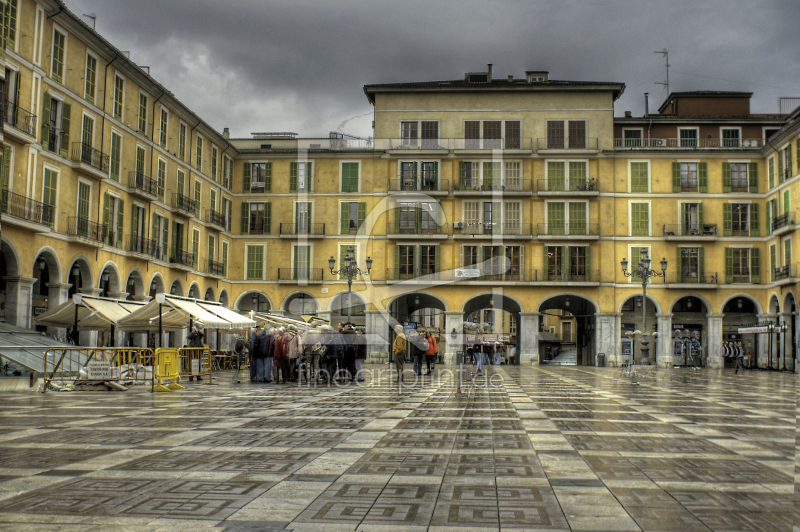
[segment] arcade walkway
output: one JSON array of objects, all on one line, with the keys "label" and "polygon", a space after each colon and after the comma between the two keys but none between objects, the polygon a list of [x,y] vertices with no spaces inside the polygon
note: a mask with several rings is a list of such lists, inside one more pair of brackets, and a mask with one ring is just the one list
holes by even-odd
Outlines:
[{"label": "arcade walkway", "polygon": [[446,374],[439,383],[412,386],[399,393],[384,374],[368,377],[366,385],[315,389],[269,385],[232,384],[229,376],[217,385],[190,383],[187,390],[168,394],[96,392],[0,395],[0,530],[127,531],[371,531],[626,530],[682,531],[792,529],[795,458],[796,375],[790,374],[663,370],[633,386],[612,368],[501,366],[492,384],[467,385],[460,396]]}]

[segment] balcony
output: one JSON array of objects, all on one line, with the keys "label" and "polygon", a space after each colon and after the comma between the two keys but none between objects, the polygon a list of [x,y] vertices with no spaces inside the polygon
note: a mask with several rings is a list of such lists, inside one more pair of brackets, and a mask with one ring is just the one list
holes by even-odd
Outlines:
[{"label": "balcony", "polygon": [[537,152],[550,152],[554,153],[561,152],[597,152],[599,149],[599,143],[598,138],[594,137],[576,136],[548,136],[547,138],[537,138]]},{"label": "balcony", "polygon": [[194,200],[180,193],[173,193],[173,204],[172,206],[185,215],[190,217],[195,215],[196,203]]},{"label": "balcony", "polygon": [[74,163],[78,163],[80,169],[101,179],[108,178],[110,157],[87,144],[77,142],[72,144],[72,151],[71,158]]},{"label": "balcony", "polygon": [[278,268],[278,282],[284,282],[289,283],[293,282],[310,283],[321,283],[323,279],[323,268]]},{"label": "balcony", "polygon": [[146,239],[145,237],[136,235],[128,235],[125,240],[125,250],[141,256],[141,258],[160,258],[156,253],[158,249],[156,240]]},{"label": "balcony", "polygon": [[589,270],[577,267],[564,269],[565,268],[556,267],[551,269],[531,270],[531,282],[540,282],[553,284],[566,283],[574,284],[580,286],[586,285],[589,286],[598,285],[600,281],[600,270]]},{"label": "balcony", "polygon": [[245,220],[241,225],[242,234],[259,235],[270,234],[270,229],[265,229],[263,223],[256,223],[249,220]]},{"label": "balcony", "polygon": [[195,257],[193,253],[190,253],[184,250],[176,249],[172,249],[170,252],[169,262],[171,266],[180,268],[181,269],[194,269],[195,261]]},{"label": "balcony", "polygon": [[[461,282],[488,282],[492,283],[499,282],[527,282],[532,281],[535,275],[535,271],[516,268],[505,268],[499,264],[496,266],[479,265],[467,266],[454,270],[454,280]],[[463,274],[468,272],[468,276]]]},{"label": "balcony", "polygon": [[699,226],[696,224],[665,224],[663,227],[663,235],[667,241],[712,241],[718,239],[717,224],[703,224]]},{"label": "balcony", "polygon": [[20,195],[14,193],[7,190],[2,190],[2,204],[0,204],[0,212],[4,213],[3,223],[22,227],[31,230],[36,233],[49,233],[54,220],[54,211],[53,207]]},{"label": "balcony", "polygon": [[[37,116],[33,114],[29,111],[20,107],[16,104],[5,100],[3,114],[5,123],[10,125],[22,134],[17,140],[24,142],[31,143],[35,142],[37,123]],[[13,130],[6,129],[4,133],[10,136],[16,136]]]},{"label": "balcony", "polygon": [[427,283],[433,281],[446,280],[452,278],[452,275],[447,272],[433,272],[419,268],[412,268],[401,268],[397,269],[387,268],[386,273],[386,281],[391,282],[401,281]]},{"label": "balcony", "polygon": [[519,151],[532,152],[533,148],[533,138],[524,138],[512,137],[501,139],[477,139],[469,138],[453,139],[452,149],[456,150],[471,151],[488,150]]},{"label": "balcony", "polygon": [[270,191],[265,188],[265,182],[261,181],[262,182],[256,181],[251,181],[250,192],[253,193],[257,193],[262,194]]},{"label": "balcony", "polygon": [[792,284],[797,282],[798,278],[798,263],[793,265],[785,265],[774,269],[773,274],[773,282],[779,286],[787,284]]},{"label": "balcony", "polygon": [[102,246],[106,238],[106,231],[103,225],[91,221],[87,218],[81,217],[68,217],[68,235],[73,236],[79,242],[98,248]]},{"label": "balcony", "polygon": [[599,181],[595,179],[579,178],[563,178],[561,179],[551,179],[537,180],[537,194],[540,196],[553,196],[564,197],[566,196],[587,197],[599,196]]},{"label": "balcony", "polygon": [[690,139],[668,138],[630,139],[615,138],[614,143],[615,150],[665,150],[669,149],[678,151],[703,149],[708,150],[728,150],[757,151],[766,145],[764,139],[726,139],[720,138]]},{"label": "balcony", "polygon": [[446,223],[438,225],[435,220],[429,220],[418,222],[411,220],[403,220],[387,223],[387,237],[392,238],[430,240],[441,240],[446,239],[449,235],[449,224]]},{"label": "balcony", "polygon": [[219,227],[220,229],[225,230],[226,228],[226,218],[224,213],[218,212],[207,208],[206,213],[206,222],[210,223],[215,226]]},{"label": "balcony", "polygon": [[128,186],[131,194],[141,197],[148,200],[155,200],[158,196],[158,184],[156,180],[152,179],[141,173],[134,171],[130,171],[129,174]]},{"label": "balcony", "polygon": [[325,223],[302,223],[298,224],[292,223],[279,223],[279,236],[283,238],[293,238],[297,237],[312,238],[322,238],[325,234]]},{"label": "balcony", "polygon": [[449,191],[449,180],[440,178],[432,179],[420,177],[416,179],[407,177],[399,177],[401,178],[389,180],[387,189],[391,192],[417,192],[433,196],[438,195],[447,195]]},{"label": "balcony", "polygon": [[207,263],[207,273],[211,275],[220,276],[220,277],[224,276],[224,266],[221,262],[217,262],[209,259]]},{"label": "balcony", "polygon": [[794,213],[785,213],[785,214],[772,218],[772,232],[773,236],[778,236],[791,231],[795,229],[795,218]]},{"label": "balcony", "polygon": [[43,148],[46,150],[66,157],[68,148],[64,142],[65,133],[61,130],[50,125],[44,125],[42,132],[42,140]]},{"label": "balcony", "polygon": [[[668,271],[666,281],[668,288],[697,289],[710,289],[717,288],[719,282],[718,273],[705,273],[701,276],[698,271],[682,272],[679,277],[677,272],[672,272]],[[638,282],[631,278],[633,283]]]},{"label": "balcony", "polygon": [[461,179],[453,183],[454,196],[476,196],[497,194],[501,194],[507,196],[532,196],[532,180],[516,178],[503,180],[481,180],[474,178],[472,179]]},{"label": "balcony", "polygon": [[599,223],[572,222],[568,223],[562,222],[557,223],[549,223],[537,224],[537,235],[540,240],[599,240]]},{"label": "balcony", "polygon": [[392,150],[427,151],[450,150],[452,143],[451,139],[441,138],[432,139],[428,138],[423,139],[415,138],[401,138],[397,139],[375,139],[373,143],[368,144],[358,143],[352,144],[353,141],[349,139],[336,139],[340,142],[346,142],[348,147],[372,148],[380,150]]},{"label": "balcony", "polygon": [[471,223],[460,223],[458,228],[454,223],[454,230],[460,228],[460,233],[454,235],[455,239],[495,238],[500,237],[506,240],[530,240],[533,238],[532,229],[533,227],[531,223],[504,223],[482,222],[473,222]]}]

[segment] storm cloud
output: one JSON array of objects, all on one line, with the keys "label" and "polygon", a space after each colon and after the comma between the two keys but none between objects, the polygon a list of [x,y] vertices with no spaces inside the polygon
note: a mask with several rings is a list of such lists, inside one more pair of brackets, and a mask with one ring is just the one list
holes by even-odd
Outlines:
[{"label": "storm cloud", "polygon": [[233,138],[259,131],[292,131],[304,136],[324,136],[341,126],[345,132],[361,136],[371,136],[372,109],[362,91],[363,84],[435,80],[463,78],[464,71],[484,71],[493,62],[494,77],[523,76],[524,70],[549,70],[551,79],[615,81],[628,85],[614,109],[618,116],[628,109],[638,116],[644,112],[643,92],[649,92],[652,113],[667,95],[665,88],[655,83],[665,81],[664,57],[655,50],[669,49],[670,91],[727,90],[753,91],[752,112],[776,113],[778,96],[800,96],[799,32],[800,2],[793,0],[645,1],[613,0],[450,2],[408,0],[401,2],[339,0],[334,2],[231,0],[65,0],[75,14],[97,13],[96,30],[141,65],[149,65],[151,74],[215,128],[230,127]]}]

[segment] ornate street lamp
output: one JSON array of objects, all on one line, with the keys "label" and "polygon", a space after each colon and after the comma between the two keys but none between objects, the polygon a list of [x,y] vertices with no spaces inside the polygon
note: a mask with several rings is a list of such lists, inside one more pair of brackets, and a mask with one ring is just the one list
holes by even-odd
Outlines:
[{"label": "ornate street lamp", "polygon": [[665,277],[665,273],[669,262],[664,258],[660,261],[661,273],[650,269],[651,261],[648,257],[646,248],[641,248],[639,267],[629,273],[627,272],[628,262],[624,257],[621,263],[624,276],[629,277],[639,276],[642,280],[643,297],[642,306],[642,330],[643,332],[641,344],[641,353],[640,364],[645,365],[650,365],[648,341],[645,334],[646,330],[646,287],[651,277]]},{"label": "ornate street lamp", "polygon": [[348,306],[348,322],[351,322],[351,313],[352,309],[351,300],[351,289],[353,279],[359,275],[369,274],[373,261],[369,255],[366,260],[366,271],[359,269],[355,257],[354,249],[352,246],[348,248],[344,261],[344,266],[338,270],[334,270],[336,261],[332,255],[329,260],[329,267],[332,275],[346,275],[348,283],[348,292],[347,296]]}]

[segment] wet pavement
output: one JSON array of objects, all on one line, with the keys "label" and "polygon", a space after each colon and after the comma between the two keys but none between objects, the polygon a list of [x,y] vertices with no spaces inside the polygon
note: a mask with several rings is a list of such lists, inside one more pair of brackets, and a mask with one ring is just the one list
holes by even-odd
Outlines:
[{"label": "wet pavement", "polygon": [[85,530],[355,531],[641,530],[652,531],[792,530],[800,500],[797,490],[797,377],[792,373],[662,370],[639,376],[639,385],[618,369],[569,367],[499,367],[479,381],[466,381],[458,395],[456,377],[445,369],[435,379],[399,388],[384,366],[367,366],[372,372],[361,385],[319,386],[233,384],[230,373],[219,374],[214,385],[188,382],[186,391],[152,394],[145,391],[17,393],[0,393],[0,530]]}]

